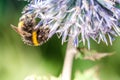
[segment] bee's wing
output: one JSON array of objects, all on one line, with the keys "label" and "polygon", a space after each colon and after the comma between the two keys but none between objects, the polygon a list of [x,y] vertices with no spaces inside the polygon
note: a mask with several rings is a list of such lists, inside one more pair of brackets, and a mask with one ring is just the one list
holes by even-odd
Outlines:
[{"label": "bee's wing", "polygon": [[18,29],[19,28],[11,24],[12,29],[16,31],[19,35],[24,36],[22,35],[23,33]]},{"label": "bee's wing", "polygon": [[23,37],[24,35],[29,36],[31,36],[31,34],[24,31],[21,31],[18,29],[19,28],[11,24],[12,29],[16,31],[17,33]]},{"label": "bee's wing", "polygon": [[16,31],[17,33],[21,35],[21,32],[17,29],[19,28],[11,24],[12,29]]}]

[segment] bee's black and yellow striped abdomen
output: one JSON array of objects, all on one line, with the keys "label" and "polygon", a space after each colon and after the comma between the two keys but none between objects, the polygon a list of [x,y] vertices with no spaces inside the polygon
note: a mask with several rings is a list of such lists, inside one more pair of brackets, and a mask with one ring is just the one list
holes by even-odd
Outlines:
[{"label": "bee's black and yellow striped abdomen", "polygon": [[36,30],[38,31],[34,30],[31,32],[31,36],[27,36],[23,37],[23,39],[24,43],[29,44],[27,45],[38,46],[46,42],[48,38],[49,29],[47,27],[46,29],[42,28],[38,30]]},{"label": "bee's black and yellow striped abdomen", "polygon": [[32,41],[34,46],[38,46],[40,43],[38,41],[38,36],[37,31],[33,31],[32,34]]}]

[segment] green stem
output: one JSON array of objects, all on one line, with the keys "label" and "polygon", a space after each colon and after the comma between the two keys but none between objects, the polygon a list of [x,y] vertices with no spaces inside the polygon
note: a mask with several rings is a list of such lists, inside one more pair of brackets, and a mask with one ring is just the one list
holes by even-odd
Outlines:
[{"label": "green stem", "polygon": [[73,46],[73,40],[70,36],[69,38],[68,45],[67,46],[65,58],[63,67],[62,76],[62,80],[71,80],[71,78],[72,66],[75,55],[77,52],[76,47]]}]

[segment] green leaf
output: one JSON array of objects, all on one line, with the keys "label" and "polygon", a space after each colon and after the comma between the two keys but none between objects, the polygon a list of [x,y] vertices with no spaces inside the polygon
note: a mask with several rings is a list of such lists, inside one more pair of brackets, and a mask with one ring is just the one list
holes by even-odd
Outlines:
[{"label": "green leaf", "polygon": [[98,52],[94,50],[89,50],[85,48],[81,48],[80,50],[79,48],[79,54],[76,55],[76,57],[81,59],[94,61],[97,60],[99,60],[105,57],[113,55],[113,53],[104,53]]},{"label": "green leaf", "polygon": [[92,67],[94,68],[91,68],[87,70],[82,73],[80,71],[76,71],[74,80],[100,80],[98,76],[98,69],[100,68],[96,67]]},{"label": "green leaf", "polygon": [[28,76],[23,80],[61,80],[60,77],[48,76],[43,76],[31,75],[32,76]]}]

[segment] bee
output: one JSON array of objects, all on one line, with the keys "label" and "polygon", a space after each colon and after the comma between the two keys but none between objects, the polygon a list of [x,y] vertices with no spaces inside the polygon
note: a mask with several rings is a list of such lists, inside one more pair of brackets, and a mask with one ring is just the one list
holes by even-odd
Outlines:
[{"label": "bee", "polygon": [[20,19],[18,25],[18,27],[17,27],[13,25],[11,25],[12,29],[16,31],[21,37],[24,43],[30,45],[34,46],[38,46],[46,42],[48,38],[48,36],[50,29],[48,27],[38,26],[36,30],[35,28],[36,24],[35,16],[33,15],[23,15]]}]

